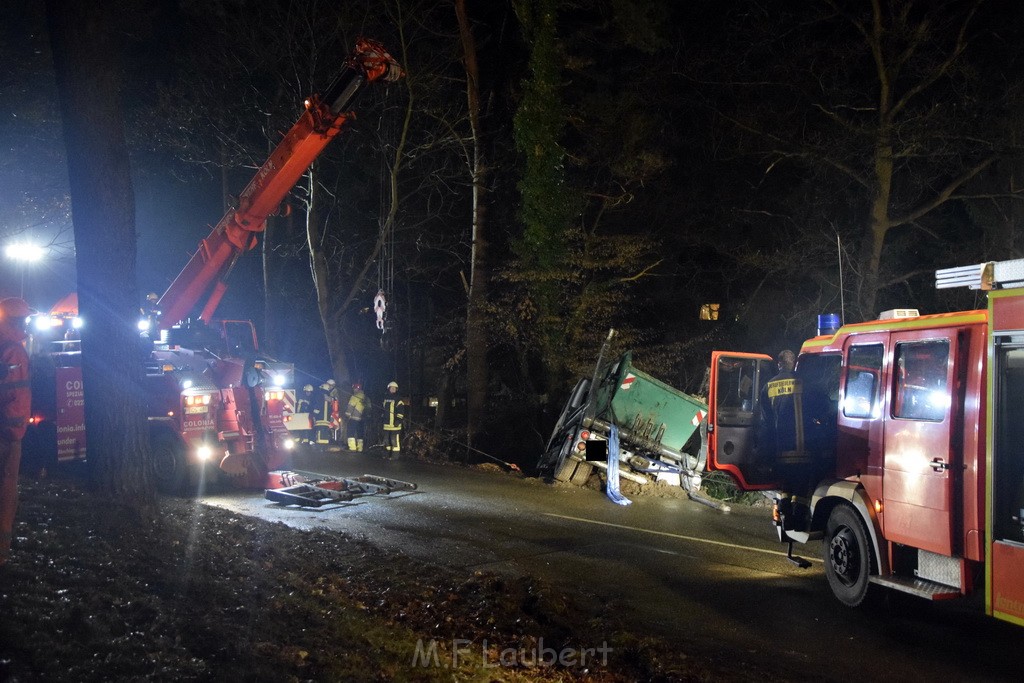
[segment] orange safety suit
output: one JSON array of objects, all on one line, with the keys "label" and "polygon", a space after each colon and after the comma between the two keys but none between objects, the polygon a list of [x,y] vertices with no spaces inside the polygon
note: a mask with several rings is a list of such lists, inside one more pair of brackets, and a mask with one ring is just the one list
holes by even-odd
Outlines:
[{"label": "orange safety suit", "polygon": [[21,442],[25,434],[31,407],[31,393],[28,355],[23,345],[25,319],[29,311],[25,302],[20,299],[4,299],[0,304],[0,565],[5,564],[9,556],[18,495],[18,479],[21,456]]}]

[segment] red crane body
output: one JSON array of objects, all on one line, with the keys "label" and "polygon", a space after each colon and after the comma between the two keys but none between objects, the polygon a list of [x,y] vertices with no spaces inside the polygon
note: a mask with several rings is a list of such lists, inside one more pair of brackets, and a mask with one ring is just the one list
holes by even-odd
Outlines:
[{"label": "red crane body", "polygon": [[160,312],[158,327],[167,330],[187,317],[197,304],[204,304],[199,318],[205,322],[210,320],[226,290],[226,278],[238,257],[256,245],[256,234],[264,230],[267,218],[277,212],[283,200],[314,161],[354,114],[347,109],[366,83],[397,80],[402,74],[399,65],[378,42],[360,38],[346,61],[344,70],[322,96],[313,96],[305,101],[305,110],[240,195],[238,208],[228,211],[200,244],[194,255],[160,298],[156,306]]}]

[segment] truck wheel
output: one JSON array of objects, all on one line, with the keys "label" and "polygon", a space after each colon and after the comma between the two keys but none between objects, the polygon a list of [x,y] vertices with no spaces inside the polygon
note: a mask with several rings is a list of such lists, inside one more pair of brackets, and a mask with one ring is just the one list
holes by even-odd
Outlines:
[{"label": "truck wheel", "polygon": [[553,477],[556,481],[568,482],[572,478],[578,461],[570,457],[566,457],[561,464],[555,471]]},{"label": "truck wheel", "polygon": [[156,434],[151,441],[151,452],[157,489],[162,493],[174,495],[181,494],[184,490],[188,472],[185,453],[181,443],[172,436],[165,434]]},{"label": "truck wheel", "polygon": [[592,474],[593,466],[590,462],[578,462],[574,471],[569,480],[573,484],[579,486],[584,486]]},{"label": "truck wheel", "polygon": [[867,532],[858,514],[851,506],[843,504],[833,509],[828,519],[823,547],[825,571],[828,582],[833,593],[846,606],[855,607],[862,603],[867,595],[870,586],[869,578],[873,564],[872,551],[869,544]]}]

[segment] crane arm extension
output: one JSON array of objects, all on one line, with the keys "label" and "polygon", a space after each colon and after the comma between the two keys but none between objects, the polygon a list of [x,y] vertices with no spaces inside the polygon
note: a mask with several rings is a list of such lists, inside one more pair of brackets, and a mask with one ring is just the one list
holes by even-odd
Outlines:
[{"label": "crane arm extension", "polygon": [[[345,68],[323,95],[314,95],[305,100],[305,110],[239,196],[238,207],[227,212],[200,245],[194,255],[160,298],[157,307],[161,311],[159,327],[166,330],[184,319],[213,287],[219,300],[226,286],[223,280],[238,254],[252,249],[257,243],[256,234],[264,230],[267,218],[275,213],[283,200],[314,161],[354,114],[348,110],[355,98],[367,83],[397,80],[403,74],[400,66],[379,43],[361,37],[345,63]],[[212,315],[217,303],[211,300],[203,309],[204,320]]]}]

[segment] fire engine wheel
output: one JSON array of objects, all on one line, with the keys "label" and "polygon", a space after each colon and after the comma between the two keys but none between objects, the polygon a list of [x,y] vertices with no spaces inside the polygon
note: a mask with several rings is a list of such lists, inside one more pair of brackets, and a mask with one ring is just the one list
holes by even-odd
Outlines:
[{"label": "fire engine wheel", "polygon": [[870,576],[872,564],[872,553],[866,530],[858,514],[851,506],[843,504],[833,509],[828,520],[823,548],[825,571],[828,582],[833,593],[843,604],[852,607],[860,605],[868,594]]},{"label": "fire engine wheel", "polygon": [[154,466],[154,472],[157,489],[166,494],[181,494],[184,490],[188,473],[185,452],[176,438],[166,434],[155,434],[151,442],[151,450]]}]

